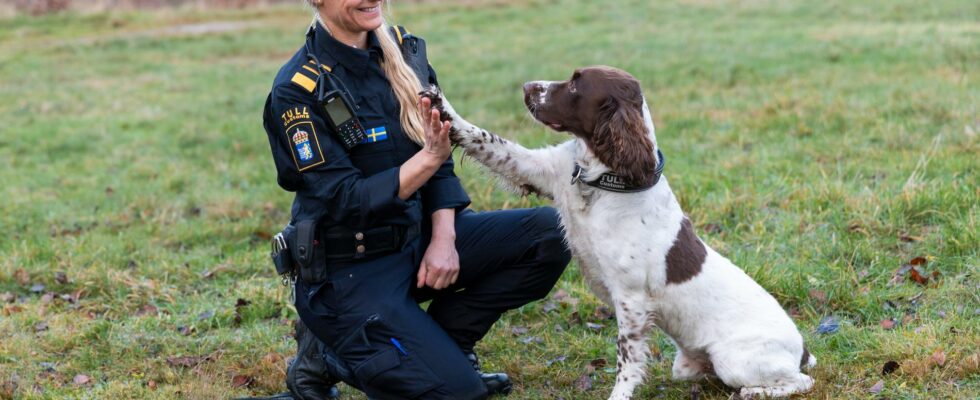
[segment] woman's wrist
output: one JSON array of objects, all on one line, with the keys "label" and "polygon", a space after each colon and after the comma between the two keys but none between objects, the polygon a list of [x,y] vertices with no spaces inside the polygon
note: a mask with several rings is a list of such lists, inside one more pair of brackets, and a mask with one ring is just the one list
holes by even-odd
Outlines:
[{"label": "woman's wrist", "polygon": [[432,242],[446,242],[455,243],[456,236],[455,225],[455,210],[450,208],[451,209],[441,209],[432,213]]}]

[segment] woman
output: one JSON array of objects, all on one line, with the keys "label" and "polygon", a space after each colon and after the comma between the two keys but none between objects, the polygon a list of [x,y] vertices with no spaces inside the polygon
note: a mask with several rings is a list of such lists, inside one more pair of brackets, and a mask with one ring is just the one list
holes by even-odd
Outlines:
[{"label": "woman", "polygon": [[[307,41],[278,74],[265,108],[264,124],[269,137],[281,187],[296,193],[291,220],[297,227],[298,242],[303,243],[305,221],[316,221],[311,257],[301,253],[295,304],[302,321],[329,352],[327,366],[317,365],[318,346],[302,327],[298,327],[299,353],[287,377],[292,395],[303,398],[336,396],[332,384],[339,378],[373,398],[471,399],[511,390],[506,374],[481,374],[473,348],[502,313],[547,295],[571,258],[559,231],[556,211],[550,208],[475,213],[466,209],[470,202],[453,171],[448,123],[440,123],[438,111],[430,109],[428,99],[418,99],[421,83],[436,84],[436,75],[426,62],[424,42],[399,28],[389,28],[382,17],[383,0],[306,0],[316,9],[316,21],[309,31]],[[359,137],[357,125],[343,123],[345,111],[336,107],[345,100],[365,134]],[[432,299],[426,312],[417,304]],[[302,244],[290,243],[294,256]]]}]

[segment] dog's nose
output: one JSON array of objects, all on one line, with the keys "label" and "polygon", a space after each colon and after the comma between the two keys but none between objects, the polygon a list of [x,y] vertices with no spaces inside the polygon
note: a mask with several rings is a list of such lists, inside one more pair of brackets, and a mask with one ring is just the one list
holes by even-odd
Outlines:
[{"label": "dog's nose", "polygon": [[528,82],[523,85],[523,89],[526,96],[532,94],[536,94],[540,92],[541,88],[541,87],[538,83],[534,82]]},{"label": "dog's nose", "polygon": [[523,85],[524,97],[524,101],[527,106],[530,107],[534,104],[532,99],[538,96],[542,90],[541,85],[535,82],[528,82]]}]

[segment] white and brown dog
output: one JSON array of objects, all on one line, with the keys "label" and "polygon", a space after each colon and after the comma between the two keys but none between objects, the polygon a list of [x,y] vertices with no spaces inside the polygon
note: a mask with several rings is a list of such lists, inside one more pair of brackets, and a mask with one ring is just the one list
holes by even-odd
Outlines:
[{"label": "white and brown dog", "polygon": [[424,92],[452,123],[451,136],[464,150],[516,188],[553,198],[566,233],[566,237],[593,292],[614,309],[618,322],[617,380],[610,399],[629,399],[644,377],[649,351],[646,341],[651,326],[657,325],[673,339],[678,349],[673,368],[673,379],[691,380],[713,375],[732,387],[741,388],[741,395],[785,396],[810,390],[815,382],[800,369],[815,365],[816,359],[808,353],[796,326],[774,298],[733,263],[704,244],[695,233],[665,179],[659,176],[664,162],[658,150],[652,119],[638,81],[626,72],[607,66],[577,69],[571,79],[559,82],[537,81],[524,84],[526,106],[537,120],[556,130],[572,133],[575,139],[556,146],[530,150],[463,120],[435,88]]}]

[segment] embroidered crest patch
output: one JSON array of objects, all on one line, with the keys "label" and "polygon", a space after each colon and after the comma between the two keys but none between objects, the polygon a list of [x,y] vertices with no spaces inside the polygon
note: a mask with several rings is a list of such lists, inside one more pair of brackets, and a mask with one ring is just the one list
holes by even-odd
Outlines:
[{"label": "embroidered crest patch", "polygon": [[389,139],[388,138],[385,126],[377,127],[366,130],[366,137],[359,143],[372,143],[381,141]]},{"label": "embroidered crest patch", "polygon": [[325,160],[312,123],[311,121],[303,121],[290,126],[286,130],[286,135],[289,142],[292,155],[299,171],[304,171],[315,166],[322,164]]}]

